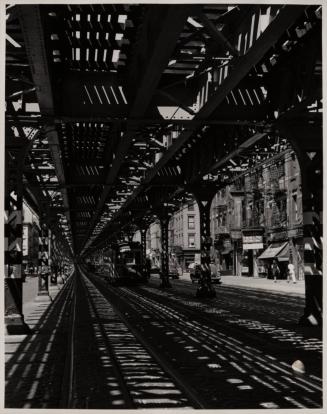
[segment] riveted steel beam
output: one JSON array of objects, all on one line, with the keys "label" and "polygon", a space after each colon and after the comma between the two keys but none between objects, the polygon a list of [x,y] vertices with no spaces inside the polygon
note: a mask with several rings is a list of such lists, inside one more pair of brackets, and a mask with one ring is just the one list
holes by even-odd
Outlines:
[{"label": "riveted steel beam", "polygon": [[[36,5],[18,5],[17,8],[24,38],[24,41],[31,69],[33,81],[36,86],[36,91],[40,112],[45,115],[54,116],[54,101],[47,58],[43,26],[41,17],[40,6]],[[58,136],[56,129],[55,124],[50,124],[45,126],[45,132],[47,136],[50,149],[56,172],[57,177],[60,184],[65,184],[65,175],[62,160]],[[70,224],[69,202],[67,190],[64,188],[61,190],[65,208],[67,208],[66,214],[67,220]]]},{"label": "riveted steel beam", "polygon": [[[254,43],[245,55],[232,59],[231,64],[232,68],[229,75],[225,79],[219,87],[216,92],[201,109],[194,118],[195,121],[200,120],[204,121],[210,117],[226,97],[239,83],[249,72],[264,56],[268,51],[305,10],[305,6],[295,6],[284,6],[262,34]],[[156,176],[160,169],[168,163],[182,147],[194,133],[196,128],[189,128],[183,131],[175,142],[167,150],[162,157],[153,168],[149,171],[140,185],[127,200],[121,209],[116,214],[114,218],[117,218],[133,201],[147,187]]]},{"label": "riveted steel beam", "polygon": [[[129,76],[130,86],[134,91],[137,86],[129,115],[129,119],[143,117],[157,89],[162,73],[167,66],[169,59],[173,52],[177,41],[192,7],[181,7],[174,5],[165,6],[161,6],[157,8],[149,8],[142,29]],[[134,134],[134,130],[128,129],[121,138],[112,164],[109,168],[106,179],[106,184],[112,184],[114,183],[128,151],[131,145]],[[86,242],[99,218],[111,188],[106,186],[96,207],[95,213],[91,221],[88,233],[84,243]]]}]

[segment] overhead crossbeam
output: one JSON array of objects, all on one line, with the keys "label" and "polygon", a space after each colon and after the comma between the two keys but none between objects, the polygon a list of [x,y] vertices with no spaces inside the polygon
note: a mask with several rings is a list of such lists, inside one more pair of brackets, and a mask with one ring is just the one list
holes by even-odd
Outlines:
[{"label": "overhead crossbeam", "polygon": [[[173,52],[179,36],[190,13],[191,7],[179,7],[174,5],[162,7],[150,8],[144,22],[140,39],[134,57],[134,63],[131,68],[130,79],[133,79],[134,89],[137,85],[137,90],[130,111],[129,118],[134,119],[144,116],[159,83],[162,73],[167,66],[169,59]],[[105,182],[109,186],[105,188],[99,200],[86,237],[85,242],[90,235],[102,212],[106,200],[110,191],[110,186],[115,182],[116,178],[131,145],[134,132],[132,129],[128,129],[126,133],[121,137],[113,162],[109,169]]]},{"label": "overhead crossbeam", "polygon": [[[226,97],[264,56],[283,34],[296,20],[303,12],[306,6],[283,6],[278,14],[258,39],[254,43],[245,55],[233,58],[231,62],[231,70],[229,74],[219,87],[216,93],[211,96],[206,104],[202,108],[194,118],[194,120],[205,120],[213,113]],[[173,144],[166,151],[155,167],[150,170],[141,183],[127,200],[121,209],[114,215],[115,220],[132,202],[136,197],[142,193],[155,177],[160,169],[164,167],[175,155],[193,134],[195,129],[189,128],[183,131]]]},{"label": "overhead crossbeam", "polygon": [[216,41],[219,43],[228,51],[234,56],[239,56],[239,52],[226,38],[217,28],[209,18],[203,13],[198,13],[198,16],[201,22],[204,26],[209,35]]},{"label": "overhead crossbeam", "polygon": [[[25,46],[27,52],[32,74],[33,81],[37,88],[36,92],[41,113],[45,115],[54,116],[54,103],[48,64],[42,24],[41,18],[40,7],[36,5],[22,5],[17,7],[24,37]],[[55,168],[56,173],[58,180],[61,185],[65,185],[65,177],[63,165],[61,159],[58,135],[54,124],[46,127],[45,132],[47,135],[50,149]],[[65,210],[65,214],[69,224],[70,222],[69,201],[67,191],[63,186],[61,189]]]},{"label": "overhead crossbeam", "polygon": [[223,165],[231,159],[237,156],[247,149],[251,147],[257,142],[264,138],[267,134],[265,133],[256,133],[251,137],[244,142],[245,143],[240,144],[238,148],[216,162],[211,166],[206,169],[206,170],[202,172],[202,175],[205,175],[209,173],[213,172]]}]

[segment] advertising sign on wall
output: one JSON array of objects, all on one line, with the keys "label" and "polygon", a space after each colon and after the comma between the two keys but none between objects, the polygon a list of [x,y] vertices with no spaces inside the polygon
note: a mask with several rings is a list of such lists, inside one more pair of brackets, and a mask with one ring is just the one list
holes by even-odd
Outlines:
[{"label": "advertising sign on wall", "polygon": [[242,238],[243,244],[243,249],[246,250],[256,250],[263,249],[263,239],[262,235],[257,234],[245,235],[243,234]]}]

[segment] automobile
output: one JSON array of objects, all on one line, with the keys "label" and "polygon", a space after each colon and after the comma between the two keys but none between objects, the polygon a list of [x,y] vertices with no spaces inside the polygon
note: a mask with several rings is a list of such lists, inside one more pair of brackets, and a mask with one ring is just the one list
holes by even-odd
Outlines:
[{"label": "automobile", "polygon": [[160,270],[158,266],[152,266],[150,270],[150,274],[159,274],[160,272]]},{"label": "automobile", "polygon": [[178,268],[175,264],[169,264],[169,277],[171,277],[173,279],[179,279],[179,275]]},{"label": "automobile", "polygon": [[222,283],[221,278],[221,276],[216,264],[213,262],[210,263],[211,275],[211,282],[214,283],[220,284]]},{"label": "automobile", "polygon": [[198,271],[200,268],[200,264],[198,263],[193,263],[195,262],[189,264],[188,269],[189,270],[190,276],[192,283],[193,283],[199,280],[200,276],[200,272]]},{"label": "automobile", "polygon": [[[188,267],[189,273],[190,271],[190,276],[192,283],[193,283],[199,280],[201,272],[201,265],[198,263],[191,263]],[[211,282],[213,283],[222,284],[221,279],[220,272],[219,272],[215,263],[210,263],[211,275]]]}]

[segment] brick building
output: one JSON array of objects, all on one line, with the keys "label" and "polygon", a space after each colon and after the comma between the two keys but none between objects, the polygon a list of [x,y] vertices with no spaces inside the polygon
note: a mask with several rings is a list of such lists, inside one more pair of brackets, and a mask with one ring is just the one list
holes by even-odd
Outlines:
[{"label": "brick building", "polygon": [[38,265],[38,261],[39,241],[38,242],[39,234],[39,219],[37,215],[31,207],[24,201],[23,204],[23,238],[22,243],[23,263],[24,269],[29,269],[33,266],[35,269]]},{"label": "brick building", "polygon": [[186,270],[189,264],[197,260],[200,253],[200,234],[199,213],[198,204],[194,201],[190,201],[189,203],[181,205],[179,210],[175,213],[172,216],[169,223],[169,244],[171,253],[175,255],[182,269]]},{"label": "brick building", "polygon": [[286,150],[249,170],[235,181],[218,192],[213,201],[211,209],[211,232],[214,239],[214,246],[211,253],[219,260],[222,271],[231,274],[251,276],[266,276],[272,260],[276,258],[285,278],[288,262],[294,263],[297,279],[303,279],[303,238],[302,223],[303,225],[301,182],[299,164],[294,152],[290,148]]}]

